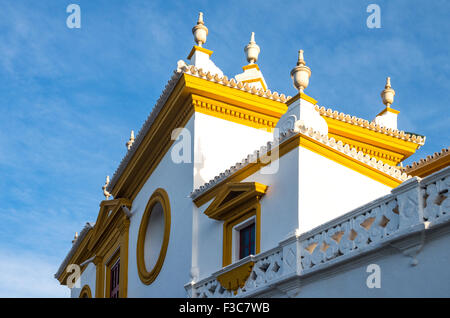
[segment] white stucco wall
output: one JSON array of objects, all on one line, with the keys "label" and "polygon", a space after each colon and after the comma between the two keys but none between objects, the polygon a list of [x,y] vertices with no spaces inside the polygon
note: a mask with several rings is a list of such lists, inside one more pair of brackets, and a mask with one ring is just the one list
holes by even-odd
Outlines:
[{"label": "white stucco wall", "polygon": [[390,193],[391,188],[364,175],[327,158],[302,147],[298,147],[298,163],[299,169],[298,174],[299,190],[298,194],[299,210],[299,217],[298,221],[300,234],[307,231],[328,221],[352,210],[377,198]]},{"label": "white stucco wall", "polygon": [[195,113],[195,158],[194,187],[196,188],[202,185],[243,159],[250,153],[258,149],[272,139],[272,133],[266,131],[262,129],[257,129],[225,120],[200,113]]},{"label": "white stucco wall", "polygon": [[[418,262],[416,266],[411,266],[411,258],[405,255],[400,251],[392,247],[385,247],[359,260],[355,259],[348,264],[330,268],[324,272],[313,275],[308,279],[302,279],[300,293],[295,297],[428,297],[450,297],[450,272],[447,265],[450,261],[450,251],[448,247],[450,243],[450,226],[442,230],[437,233],[425,237],[424,245],[416,257]],[[367,279],[374,271],[366,272],[369,264],[377,264],[380,269],[380,288],[369,288],[366,283]],[[282,294],[277,297],[284,297]]]},{"label": "white stucco wall", "polygon": [[[191,266],[192,228],[192,201],[188,196],[193,188],[193,168],[192,163],[181,163],[177,164],[172,161],[171,154],[172,147],[165,155],[159,164],[133,201],[131,211],[133,215],[130,220],[129,241],[128,286],[128,297],[185,297],[186,293],[183,287],[186,282],[190,280],[189,275]],[[148,285],[143,284],[138,276],[136,258],[136,248],[139,228],[144,211],[150,197],[157,188],[162,188],[168,193],[171,209],[171,226],[169,243],[164,263],[158,276],[152,284]],[[193,132],[194,122],[193,116],[184,127]]]}]

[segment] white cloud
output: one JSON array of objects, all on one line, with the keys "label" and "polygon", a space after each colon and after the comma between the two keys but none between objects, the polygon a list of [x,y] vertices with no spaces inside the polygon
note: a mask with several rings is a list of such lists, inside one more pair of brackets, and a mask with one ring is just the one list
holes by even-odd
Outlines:
[{"label": "white cloud", "polygon": [[22,251],[0,250],[1,257],[0,260],[0,297],[69,297],[70,290],[65,286],[61,286],[57,280],[53,276],[56,271],[55,265],[57,262],[53,259],[49,259],[44,256]]}]

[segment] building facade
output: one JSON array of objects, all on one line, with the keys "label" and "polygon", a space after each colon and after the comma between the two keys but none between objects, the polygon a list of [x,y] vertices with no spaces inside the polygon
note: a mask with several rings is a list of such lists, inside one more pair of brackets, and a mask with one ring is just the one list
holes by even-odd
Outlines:
[{"label": "building facade", "polygon": [[248,63],[234,78],[227,78],[211,59],[213,52],[204,47],[208,32],[201,13],[193,31],[195,44],[186,61],[181,60],[145,123],[135,138],[133,132],[127,144],[127,153],[114,174],[103,187],[106,200],[102,201],[95,224],[88,223],[75,239],[72,247],[55,276],[61,283],[70,286],[72,297],[292,297],[450,296],[450,274],[445,270],[450,260],[449,186],[450,178],[448,150],[404,168],[400,164],[425,143],[425,137],[405,132],[397,128],[398,111],[392,108],[395,92],[388,77],[381,95],[384,106],[372,122],[320,106],[315,99],[305,94],[311,73],[301,49],[291,75],[298,94],[292,97],[270,91],[257,62],[260,50],[253,33],[245,51]]}]

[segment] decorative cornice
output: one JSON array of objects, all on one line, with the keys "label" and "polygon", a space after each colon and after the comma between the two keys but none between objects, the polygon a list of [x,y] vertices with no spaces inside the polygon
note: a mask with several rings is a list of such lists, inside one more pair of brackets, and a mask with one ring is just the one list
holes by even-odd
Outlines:
[{"label": "decorative cornice", "polygon": [[446,148],[443,148],[440,153],[436,152],[432,155],[429,155],[425,158],[423,158],[411,164],[404,167],[403,171],[409,174],[416,175],[423,177],[444,167],[450,164],[450,147]]},{"label": "decorative cornice", "polygon": [[315,110],[319,111],[320,115],[332,118],[344,122],[361,127],[390,136],[400,139],[418,144],[420,146],[424,145],[426,137],[422,137],[417,135],[407,133],[403,132],[405,131],[388,128],[383,127],[367,120],[363,119],[336,111],[329,108],[327,110],[324,106],[320,107],[317,104]]},{"label": "decorative cornice", "polygon": [[150,114],[139,131],[133,143],[120,163],[112,177],[110,182],[106,188],[107,192],[111,192],[114,187],[149,130],[166,102],[171,94],[178,81],[183,74],[187,74],[229,87],[268,99],[284,103],[292,97],[267,90],[259,89],[250,86],[246,83],[239,82],[234,79],[229,80],[227,76],[219,77],[217,74],[213,76],[210,72],[205,73],[201,68],[197,68],[192,65],[184,65],[175,71],[168,82]]},{"label": "decorative cornice", "polygon": [[257,163],[259,158],[267,156],[271,150],[277,147],[282,147],[282,144],[289,140],[294,136],[298,135],[308,137],[320,143],[333,149],[338,152],[374,169],[397,180],[398,184],[412,177],[399,168],[386,163],[360,151],[355,148],[351,148],[348,144],[344,144],[341,140],[337,141],[332,137],[331,139],[326,135],[322,135],[310,128],[302,125],[282,133],[280,137],[257,150],[238,163],[218,175],[213,179],[194,190],[190,195],[192,200],[196,200],[204,193],[210,190],[223,182],[240,170],[251,164]]},{"label": "decorative cornice", "polygon": [[54,276],[58,280],[62,274],[63,274],[65,269],[74,255],[78,248],[81,244],[88,233],[93,229],[93,225],[89,224],[91,223],[86,223],[86,224],[80,233],[77,239],[72,246],[67,255],[59,267],[58,270]]},{"label": "decorative cornice", "polygon": [[255,112],[241,108],[223,104],[205,97],[194,95],[192,95],[192,102],[196,112],[198,112],[217,117],[230,121],[238,123],[259,129],[267,129],[270,133],[275,128],[276,122],[274,118]]},{"label": "decorative cornice", "polygon": [[269,90],[257,89],[243,82],[237,81],[234,78],[230,80],[227,76],[221,77],[217,75],[213,75],[209,72],[205,72],[200,68],[198,68],[192,65],[188,65],[182,67],[181,71],[186,74],[192,75],[196,77],[202,78],[207,80],[213,82],[229,87],[250,93],[258,96],[277,101],[284,103],[290,98],[290,96],[286,97],[284,94],[280,94],[277,92],[272,92]]}]

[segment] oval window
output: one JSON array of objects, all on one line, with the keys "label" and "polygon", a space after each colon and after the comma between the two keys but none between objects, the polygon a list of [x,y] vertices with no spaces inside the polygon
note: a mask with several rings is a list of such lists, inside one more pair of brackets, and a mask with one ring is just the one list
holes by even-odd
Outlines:
[{"label": "oval window", "polygon": [[137,262],[139,277],[144,284],[151,284],[157,277],[162,267],[167,250],[170,233],[170,206],[168,196],[165,190],[160,188],[155,191],[150,198],[143,215],[139,230],[137,246]]}]

